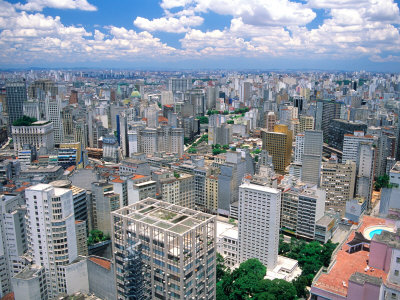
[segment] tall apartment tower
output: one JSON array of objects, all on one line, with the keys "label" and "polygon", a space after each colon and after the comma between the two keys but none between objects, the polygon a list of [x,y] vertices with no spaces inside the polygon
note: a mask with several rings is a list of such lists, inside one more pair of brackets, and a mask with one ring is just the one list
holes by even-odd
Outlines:
[{"label": "tall apartment tower", "polygon": [[344,164],[334,163],[324,163],[322,169],[321,188],[326,190],[326,209],[332,208],[336,210],[341,212],[342,215],[344,215],[346,202],[352,199],[354,196],[356,173],[356,165],[353,161],[348,161]]},{"label": "tall apartment tower", "polygon": [[333,100],[318,100],[316,104],[315,121],[315,130],[323,130],[324,139],[326,139],[329,133],[330,124],[333,119],[340,119],[342,110],[343,103],[337,102]]},{"label": "tall apartment tower", "polygon": [[27,250],[26,232],[25,225],[25,218],[26,208],[22,197],[13,195],[2,195],[0,198],[0,265],[2,266],[0,269],[0,297],[4,297],[7,293],[11,292],[10,279],[21,270],[23,265],[21,257]]},{"label": "tall apartment tower", "polygon": [[374,179],[375,163],[375,154],[376,149],[369,143],[361,142],[359,146],[359,155],[357,175],[356,180],[357,180],[356,187],[356,195],[362,197],[367,200],[367,204],[369,207],[372,195],[373,183]]},{"label": "tall apartment tower", "polygon": [[306,130],[304,136],[304,152],[302,156],[302,173],[301,178],[303,182],[313,184],[319,185],[320,181],[321,163],[322,159],[323,137],[323,131]]},{"label": "tall apartment tower", "polygon": [[264,118],[264,128],[268,131],[274,131],[274,127],[276,123],[276,116],[274,112],[270,111],[268,112],[266,112]]},{"label": "tall apartment tower", "polygon": [[268,269],[272,269],[276,266],[278,253],[279,239],[280,210],[281,206],[281,191],[277,189],[245,181],[239,188],[239,242],[239,263],[251,258],[258,258]]},{"label": "tall apartment tower", "polygon": [[314,117],[310,116],[299,115],[299,131],[300,133],[305,131],[306,130],[314,130]]},{"label": "tall apartment tower", "polygon": [[273,163],[275,170],[280,173],[284,173],[286,168],[290,163],[291,159],[292,143],[292,131],[288,129],[288,125],[274,125],[274,132],[268,132],[264,130],[261,132],[262,136],[262,146],[263,150],[267,150],[273,159]]},{"label": "tall apartment tower", "polygon": [[55,188],[47,184],[38,184],[25,190],[27,210],[26,220],[29,254],[34,265],[45,267],[47,288],[50,300],[59,294],[67,292],[65,273],[65,266],[74,261],[77,257],[77,242],[75,228],[75,221],[72,191],[65,189]]},{"label": "tall apartment tower", "polygon": [[169,87],[169,91],[172,91],[174,95],[177,92],[181,92],[183,93],[192,88],[192,82],[191,78],[170,78],[168,83]]},{"label": "tall apartment tower", "polygon": [[6,93],[7,111],[9,119],[9,128],[14,123],[13,122],[17,120],[23,116],[23,103],[27,101],[27,94],[26,83],[25,79],[21,79],[17,80],[10,80],[6,82]]},{"label": "tall apartment tower", "polygon": [[216,299],[216,278],[215,274],[216,262],[216,225],[215,216],[150,198],[134,203],[112,213],[113,227],[113,238],[114,260],[116,272],[117,298],[122,300],[133,299],[149,300],[156,299]]},{"label": "tall apartment tower", "polygon": [[305,137],[304,133],[300,133],[296,135],[295,140],[295,148],[294,159],[294,163],[298,164],[302,164],[304,149],[304,141]]},{"label": "tall apartment tower", "polygon": [[174,204],[185,207],[192,208],[192,210],[195,206],[195,176],[187,174],[181,173],[178,178],[173,177],[173,178],[162,179],[160,180],[162,192],[162,200],[169,203]]},{"label": "tall apartment tower", "polygon": [[54,101],[50,101],[46,102],[47,104],[47,108],[46,112],[47,114],[46,119],[52,122],[53,123],[54,133],[54,140],[55,144],[59,144],[63,142],[64,140],[64,134],[63,121],[61,113],[61,100],[59,97],[58,99]]}]

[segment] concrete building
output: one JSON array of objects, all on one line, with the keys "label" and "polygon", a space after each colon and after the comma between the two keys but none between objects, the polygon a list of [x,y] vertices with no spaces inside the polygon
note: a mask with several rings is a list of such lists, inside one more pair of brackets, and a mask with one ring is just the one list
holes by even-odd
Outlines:
[{"label": "concrete building", "polygon": [[150,197],[155,199],[157,191],[156,193],[157,181],[151,180],[150,176],[139,175],[137,174],[128,179],[127,183],[128,197],[128,202],[126,205],[135,203]]},{"label": "concrete building", "polygon": [[319,185],[320,181],[321,165],[322,158],[323,136],[323,131],[306,130],[304,136],[304,151],[302,157],[302,163],[301,180],[306,183],[310,184]]},{"label": "concrete building", "polygon": [[205,186],[205,196],[206,208],[209,212],[213,212],[213,213],[217,212],[218,208],[218,176],[212,175],[210,175],[206,177]]},{"label": "concrete building", "polygon": [[377,142],[377,138],[373,136],[369,135],[365,135],[363,131],[355,131],[354,134],[345,134],[343,140],[343,151],[342,162],[344,163],[350,160],[354,162],[358,165],[359,159],[359,147],[360,143],[369,143],[371,146]]},{"label": "concrete building", "polygon": [[270,111],[265,113],[264,122],[264,126],[263,126],[266,130],[271,132],[274,131],[274,127],[276,123],[276,116],[274,112]]},{"label": "concrete building", "polygon": [[0,263],[2,267],[0,269],[0,296],[2,297],[11,291],[11,285],[10,278],[22,270],[21,269],[24,265],[21,257],[27,250],[25,219],[26,208],[22,197],[14,195],[2,195],[0,199]]},{"label": "concrete building", "polygon": [[344,151],[343,147],[344,143],[344,138],[345,134],[352,134],[355,132],[361,132],[365,133],[367,130],[367,125],[363,123],[359,122],[353,122],[340,119],[331,120],[329,127],[329,134],[327,138],[328,144],[332,147],[339,150]]},{"label": "concrete building", "polygon": [[87,226],[86,221],[75,220],[75,228],[77,244],[77,251],[78,255],[85,256],[89,255],[88,254],[87,235],[88,237],[87,230]]},{"label": "concrete building", "polygon": [[7,111],[9,122],[9,128],[14,123],[13,122],[19,119],[23,116],[23,103],[27,101],[27,94],[26,83],[25,79],[20,79],[16,80],[8,80],[6,83],[6,93]]},{"label": "concrete building", "polygon": [[322,169],[321,184],[321,188],[326,191],[326,209],[332,208],[337,211],[341,212],[342,216],[344,215],[346,202],[354,197],[355,188],[356,170],[356,165],[353,161],[349,161],[344,164],[334,163],[323,163]]},{"label": "concrete building", "polygon": [[370,206],[370,202],[372,197],[373,185],[375,174],[375,148],[369,143],[360,143],[359,148],[358,168],[357,172],[356,183],[356,188],[355,192],[357,196],[366,199],[368,208]]},{"label": "concrete building", "polygon": [[298,203],[296,234],[300,236],[305,237],[309,239],[315,239],[316,225],[318,220],[324,216],[325,208],[326,191],[319,189],[315,188],[309,188],[305,189],[299,194]]},{"label": "concrete building", "polygon": [[337,102],[333,100],[319,100],[316,102],[315,117],[315,130],[323,130],[324,140],[328,138],[330,125],[333,119],[340,119],[341,117],[342,110],[344,107],[343,103]]},{"label": "concrete building", "polygon": [[194,176],[189,174],[179,173],[176,177],[165,179],[160,180],[162,195],[162,200],[169,203],[185,207],[195,209],[195,195],[194,193],[195,189],[195,185]]},{"label": "concrete building", "polygon": [[38,150],[43,147],[48,151],[54,150],[54,134],[53,125],[51,122],[43,121],[38,121],[33,123],[29,126],[11,126],[11,130],[15,152],[23,149],[23,145],[29,144],[34,146]]},{"label": "concrete building", "polygon": [[275,125],[274,132],[261,131],[262,137],[263,149],[268,151],[268,152],[272,157],[275,170],[280,173],[284,173],[286,168],[290,163],[291,159],[292,143],[292,131],[288,129],[288,125]]},{"label": "concrete building", "polygon": [[27,230],[29,254],[33,264],[44,267],[46,275],[46,281],[48,293],[50,299],[61,293],[66,293],[65,272],[65,266],[75,260],[78,256],[72,191],[65,189],[54,188],[50,185],[44,184],[38,184],[25,190],[26,201],[27,205]]},{"label": "concrete building", "polygon": [[63,142],[64,142],[64,135],[63,120],[61,114],[61,100],[59,97],[58,99],[49,101],[46,98],[46,120],[52,122],[54,131],[54,143],[58,145]]},{"label": "concrete building", "polygon": [[239,188],[239,263],[243,262],[251,258],[257,258],[269,269],[273,269],[277,263],[279,240],[279,229],[281,198],[281,191],[276,189],[248,182],[244,182]]},{"label": "concrete building", "polygon": [[48,281],[47,283],[45,268],[42,266],[32,265],[27,267],[22,271],[13,277],[12,282],[14,293],[14,300],[25,300],[27,299],[32,300],[44,300],[51,299],[48,290]]},{"label": "concrete building", "polygon": [[300,133],[296,135],[295,140],[295,146],[294,159],[294,163],[297,164],[302,164],[304,149],[304,140],[305,136],[304,133]]},{"label": "concrete building", "polygon": [[111,227],[112,223],[111,216],[111,212],[120,208],[120,195],[114,193],[113,186],[112,184],[104,182],[94,182],[91,189],[92,193],[93,213],[93,228],[101,231],[105,234],[111,234]]},{"label": "concrete building", "polygon": [[300,115],[299,118],[299,132],[301,133],[307,130],[314,130],[314,117],[310,116]]},{"label": "concrete building", "polygon": [[114,259],[116,271],[117,299],[160,299],[164,298],[185,299],[189,298],[204,299],[216,299],[215,289],[216,285],[215,269],[216,259],[216,230],[215,217],[210,215],[179,206],[149,198],[120,209],[112,213],[113,223],[113,238]]}]

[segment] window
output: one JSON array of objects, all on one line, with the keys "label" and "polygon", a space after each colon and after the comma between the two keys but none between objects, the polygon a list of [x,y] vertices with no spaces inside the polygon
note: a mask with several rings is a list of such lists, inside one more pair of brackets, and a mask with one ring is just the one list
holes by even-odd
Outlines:
[{"label": "window", "polygon": [[399,270],[395,270],[394,274],[395,276],[399,276]]}]

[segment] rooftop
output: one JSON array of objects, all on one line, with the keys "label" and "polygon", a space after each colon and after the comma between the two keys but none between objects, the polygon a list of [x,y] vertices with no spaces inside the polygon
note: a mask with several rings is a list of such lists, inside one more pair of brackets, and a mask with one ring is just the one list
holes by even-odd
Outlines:
[{"label": "rooftop", "polygon": [[28,267],[27,267],[16,275],[15,274],[14,278],[25,280],[31,279],[34,277],[36,277],[36,273],[42,269],[42,267],[41,266],[31,265]]},{"label": "rooftop", "polygon": [[94,256],[90,256],[88,259],[94,263],[108,270],[111,270],[111,262],[108,260],[100,257]]},{"label": "rooftop", "polygon": [[[385,280],[388,274],[382,270],[371,268],[367,268],[367,261],[369,258],[369,252],[365,251],[360,251],[351,253],[348,253],[349,247],[347,244],[355,238],[355,231],[353,231],[338,252],[335,259],[336,261],[331,270],[327,273],[322,273],[316,281],[311,287],[320,289],[340,295],[345,297],[347,294],[348,286],[348,282],[351,276],[356,272],[364,274],[368,273],[368,275]],[[383,225],[386,223],[384,219],[368,216],[364,216],[360,227],[357,231],[362,232],[367,227],[374,225]]]},{"label": "rooftop", "polygon": [[214,216],[191,209],[169,203],[151,198],[146,199],[138,202],[115,211],[111,214],[134,220],[136,222],[145,223],[163,230],[167,230],[181,235],[190,230],[195,228],[205,221],[209,221],[215,219]]}]

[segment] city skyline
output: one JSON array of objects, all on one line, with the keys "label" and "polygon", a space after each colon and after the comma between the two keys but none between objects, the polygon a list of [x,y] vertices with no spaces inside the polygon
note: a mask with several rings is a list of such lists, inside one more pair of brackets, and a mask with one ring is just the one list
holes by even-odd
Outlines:
[{"label": "city skyline", "polygon": [[159,1],[117,1],[67,0],[63,1],[47,0],[8,1],[0,0],[0,31],[0,64],[1,68],[66,68],[85,67],[89,68],[186,69],[243,69],[340,70],[349,71],[360,70],[390,72],[398,70],[400,63],[400,38],[399,29],[400,17],[398,1],[382,0],[377,2],[344,0],[334,3],[319,0],[297,1],[274,1],[268,3],[256,0],[248,1],[165,0]]}]

